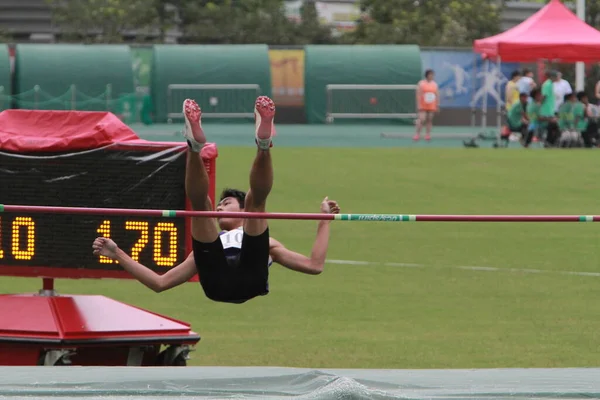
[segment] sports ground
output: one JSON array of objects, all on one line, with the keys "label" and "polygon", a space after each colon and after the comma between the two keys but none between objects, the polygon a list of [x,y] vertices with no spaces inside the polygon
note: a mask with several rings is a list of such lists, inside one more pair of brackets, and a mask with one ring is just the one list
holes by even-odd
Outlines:
[{"label": "sports ground", "polygon": [[[197,283],[191,283],[158,295],[134,281],[104,280],[57,280],[58,293],[99,294],[188,322],[202,337],[188,364],[195,366],[280,366],[317,368],[430,369],[437,368],[590,367],[599,365],[596,351],[600,329],[597,308],[600,298],[600,275],[597,224],[577,223],[445,223],[333,222],[329,254],[323,275],[306,276],[273,266],[271,276],[271,294],[237,306],[208,301]],[[324,196],[338,201],[344,213],[448,214],[598,214],[597,153],[589,150],[555,150],[491,149],[489,143],[478,149],[464,149],[461,140],[437,138],[436,133],[477,133],[477,129],[436,128],[431,143],[380,139],[381,132],[411,132],[410,127],[355,126],[330,128],[321,126],[279,127],[273,151],[275,183],[268,207],[272,212],[317,212]],[[217,191],[226,186],[246,188],[252,157],[252,124],[230,126],[204,124],[209,140],[218,143]],[[271,234],[288,247],[309,254],[316,229],[316,221],[271,221]],[[134,127],[143,138],[154,140],[181,140],[177,125]],[[1,278],[0,293],[32,292],[40,289],[40,279]]]}]

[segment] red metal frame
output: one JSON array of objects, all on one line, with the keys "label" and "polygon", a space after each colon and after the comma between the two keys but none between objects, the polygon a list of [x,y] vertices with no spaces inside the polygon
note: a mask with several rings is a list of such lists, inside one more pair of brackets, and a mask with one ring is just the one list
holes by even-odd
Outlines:
[{"label": "red metal frame", "polygon": [[[162,346],[194,346],[200,340],[200,336],[191,330],[189,324],[113,300],[103,296],[78,296],[0,295],[0,365],[39,365],[45,363],[42,359],[48,351],[59,351],[68,349],[74,354],[69,358],[73,365],[129,365],[144,366],[163,365],[157,360]],[[131,364],[129,357],[132,351],[142,350],[143,355],[135,364]],[[49,288],[49,282],[45,282],[44,288]]]}]

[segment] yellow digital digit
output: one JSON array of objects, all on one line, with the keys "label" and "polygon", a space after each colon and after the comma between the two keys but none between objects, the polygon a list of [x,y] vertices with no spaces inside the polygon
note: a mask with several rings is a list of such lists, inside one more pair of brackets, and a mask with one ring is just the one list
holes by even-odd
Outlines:
[{"label": "yellow digital digit", "polygon": [[[12,253],[15,259],[20,260],[31,260],[35,253],[35,223],[31,217],[16,217],[12,225]],[[25,250],[21,249],[20,234],[21,227],[25,227],[27,231],[27,238]]]},{"label": "yellow digital digit", "polygon": [[140,231],[140,237],[131,250],[131,258],[134,260],[139,262],[139,254],[149,242],[149,226],[148,222],[140,221],[127,221],[125,226],[127,230],[136,230]]},{"label": "yellow digital digit", "polygon": [[[104,220],[100,226],[97,230],[97,233],[103,237],[108,238],[110,238],[111,232],[111,224],[110,220]],[[114,260],[108,257],[100,255],[99,258],[99,262],[101,263],[105,263],[107,264],[116,262]]]},{"label": "yellow digital digit", "polygon": [[[174,266],[177,261],[178,233],[177,229],[174,223],[166,222],[159,222],[154,230],[154,260],[158,266],[163,266],[170,267]],[[168,255],[164,256],[162,246],[163,234],[168,234]]]},{"label": "yellow digital digit", "polygon": [[4,257],[4,252],[1,247],[2,247],[2,219],[0,216],[0,259],[3,259]]}]

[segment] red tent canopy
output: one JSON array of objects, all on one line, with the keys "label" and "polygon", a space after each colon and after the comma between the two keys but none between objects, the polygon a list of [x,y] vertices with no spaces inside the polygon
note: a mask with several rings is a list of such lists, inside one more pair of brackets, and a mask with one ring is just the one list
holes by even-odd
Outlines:
[{"label": "red tent canopy", "polygon": [[559,60],[563,62],[592,62],[600,60],[600,32],[580,19],[558,0],[551,0],[548,4],[524,22],[500,34],[486,38],[474,41],[474,51],[492,59],[500,57],[502,61],[513,62],[534,62],[541,59]]}]

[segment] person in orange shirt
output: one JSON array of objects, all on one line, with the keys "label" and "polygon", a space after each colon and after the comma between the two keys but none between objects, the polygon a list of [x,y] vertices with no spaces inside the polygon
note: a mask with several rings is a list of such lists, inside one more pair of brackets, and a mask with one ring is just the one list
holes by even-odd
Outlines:
[{"label": "person in orange shirt", "polygon": [[434,80],[434,71],[430,69],[425,72],[425,78],[418,83],[416,94],[416,98],[418,110],[418,118],[416,122],[416,132],[413,138],[416,141],[420,140],[421,130],[424,123],[426,126],[426,133],[425,140],[431,140],[431,135],[433,114],[439,112],[439,92],[437,83]]}]

